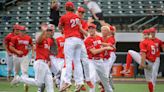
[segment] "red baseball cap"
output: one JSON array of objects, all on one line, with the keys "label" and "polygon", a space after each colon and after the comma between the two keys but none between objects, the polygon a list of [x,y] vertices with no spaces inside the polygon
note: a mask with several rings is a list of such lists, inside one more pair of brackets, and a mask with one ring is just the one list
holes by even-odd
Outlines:
[{"label": "red baseball cap", "polygon": [[78,12],[85,12],[85,9],[81,6],[78,7]]},{"label": "red baseball cap", "polygon": [[15,24],[13,27],[13,29],[18,30],[25,30],[27,28],[24,26],[22,26],[18,24]]},{"label": "red baseball cap", "polygon": [[70,7],[74,8],[74,6],[73,2],[68,1],[67,3],[66,1],[65,7]]},{"label": "red baseball cap", "polygon": [[150,32],[154,32],[154,34],[157,30],[157,29],[153,27],[149,29]]},{"label": "red baseball cap", "polygon": [[148,29],[144,29],[146,30],[142,30],[144,31],[141,33],[146,34],[150,33],[150,30]]},{"label": "red baseball cap", "polygon": [[92,23],[88,25],[88,29],[89,28],[91,27],[96,29],[98,27],[94,24]]}]

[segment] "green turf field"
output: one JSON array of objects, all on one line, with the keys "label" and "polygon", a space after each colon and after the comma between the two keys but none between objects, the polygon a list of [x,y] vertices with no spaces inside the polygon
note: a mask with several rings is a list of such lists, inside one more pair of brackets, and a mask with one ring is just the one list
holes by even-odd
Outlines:
[{"label": "green turf field", "polygon": [[[145,84],[121,84],[123,83],[119,84],[120,83],[116,84],[115,83],[115,88],[114,92],[148,92],[147,85]],[[23,86],[23,84],[19,84],[19,86],[17,87],[13,86],[15,87],[11,87],[9,83],[10,82],[0,81],[0,92],[24,92],[23,89],[24,91]],[[164,84],[157,84],[155,92],[164,92]],[[38,92],[36,91],[37,89],[37,88],[32,86],[30,86],[29,92]],[[72,90],[72,91],[68,91],[70,92],[73,92],[73,90],[73,86],[71,90]],[[98,90],[95,92],[99,92],[98,88],[95,88]],[[56,90],[55,88],[55,92],[59,92]],[[87,91],[85,92],[90,92],[88,91]]]}]

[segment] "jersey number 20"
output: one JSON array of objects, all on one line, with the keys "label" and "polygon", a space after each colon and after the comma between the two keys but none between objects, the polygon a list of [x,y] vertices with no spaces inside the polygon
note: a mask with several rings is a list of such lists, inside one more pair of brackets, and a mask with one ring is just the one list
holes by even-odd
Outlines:
[{"label": "jersey number 20", "polygon": [[70,20],[71,26],[71,28],[75,27],[79,22],[79,19],[77,17],[76,19],[72,19]]}]

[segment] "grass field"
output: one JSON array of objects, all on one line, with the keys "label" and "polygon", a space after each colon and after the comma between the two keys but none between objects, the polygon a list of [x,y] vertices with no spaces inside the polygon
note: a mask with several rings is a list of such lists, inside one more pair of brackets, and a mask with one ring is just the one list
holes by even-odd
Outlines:
[{"label": "grass field", "polygon": [[[145,84],[139,84],[137,83],[138,84],[132,83],[134,84],[130,83],[132,84],[127,83],[129,84],[125,83],[126,84],[121,83],[117,83],[116,85],[115,83],[115,88],[114,92],[148,92],[147,85]],[[19,84],[19,86],[15,87],[17,86],[11,87],[9,83],[9,82],[4,81],[0,81],[0,92],[24,92],[23,84]],[[155,91],[156,92],[164,92],[164,84],[157,84]],[[36,89],[37,91],[37,87],[31,86],[30,87],[29,92],[37,92]],[[69,92],[73,92],[74,87],[73,86]],[[55,92],[59,92],[58,91],[55,87]],[[95,92],[99,92],[98,88],[96,88],[97,91]],[[88,90],[85,92],[89,92]]]}]

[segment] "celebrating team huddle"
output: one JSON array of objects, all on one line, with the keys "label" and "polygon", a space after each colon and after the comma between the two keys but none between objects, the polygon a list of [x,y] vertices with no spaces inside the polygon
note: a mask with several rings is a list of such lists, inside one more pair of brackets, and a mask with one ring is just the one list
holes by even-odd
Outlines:
[{"label": "celebrating team huddle", "polygon": [[[15,74],[13,79],[11,82],[11,86],[21,82],[25,84],[25,91],[28,92],[28,85],[33,85],[38,87],[38,92],[44,92],[45,89],[48,92],[54,92],[54,85],[53,76],[55,79],[55,83],[60,92],[64,92],[68,90],[75,83],[75,92],[86,91],[85,82],[89,88],[89,92],[95,92],[96,83],[98,83],[100,87],[100,92],[113,92],[114,88],[112,80],[111,70],[114,63],[116,59],[116,45],[115,34],[116,30],[115,26],[104,23],[101,26],[101,33],[97,33],[97,26],[89,20],[85,21],[83,18],[86,11],[82,6],[78,7],[75,15],[74,11],[74,4],[68,1],[65,5],[66,13],[60,18],[58,27],[60,32],[61,32],[62,36],[54,38],[55,30],[54,25],[42,23],[41,28],[41,33],[36,39],[35,46],[31,37],[26,34],[26,27],[18,24],[13,25],[13,32],[9,34],[5,37],[4,42],[6,48],[8,60],[8,80],[10,80],[11,72],[14,65],[14,72]],[[145,77],[148,83],[149,92],[153,92],[154,88],[160,61],[159,59],[160,53],[160,47],[164,50],[164,46],[161,40],[155,37],[156,30],[155,28],[151,28],[143,31],[144,40],[140,42],[140,54],[132,50],[128,51],[125,70],[121,71],[122,74],[128,74],[130,66],[133,58],[139,65],[139,69],[144,69],[145,73]],[[32,49],[32,58],[36,57],[34,63],[35,78],[29,78],[27,72],[29,64],[28,54]],[[19,72],[20,68],[23,74],[19,77]]]}]

